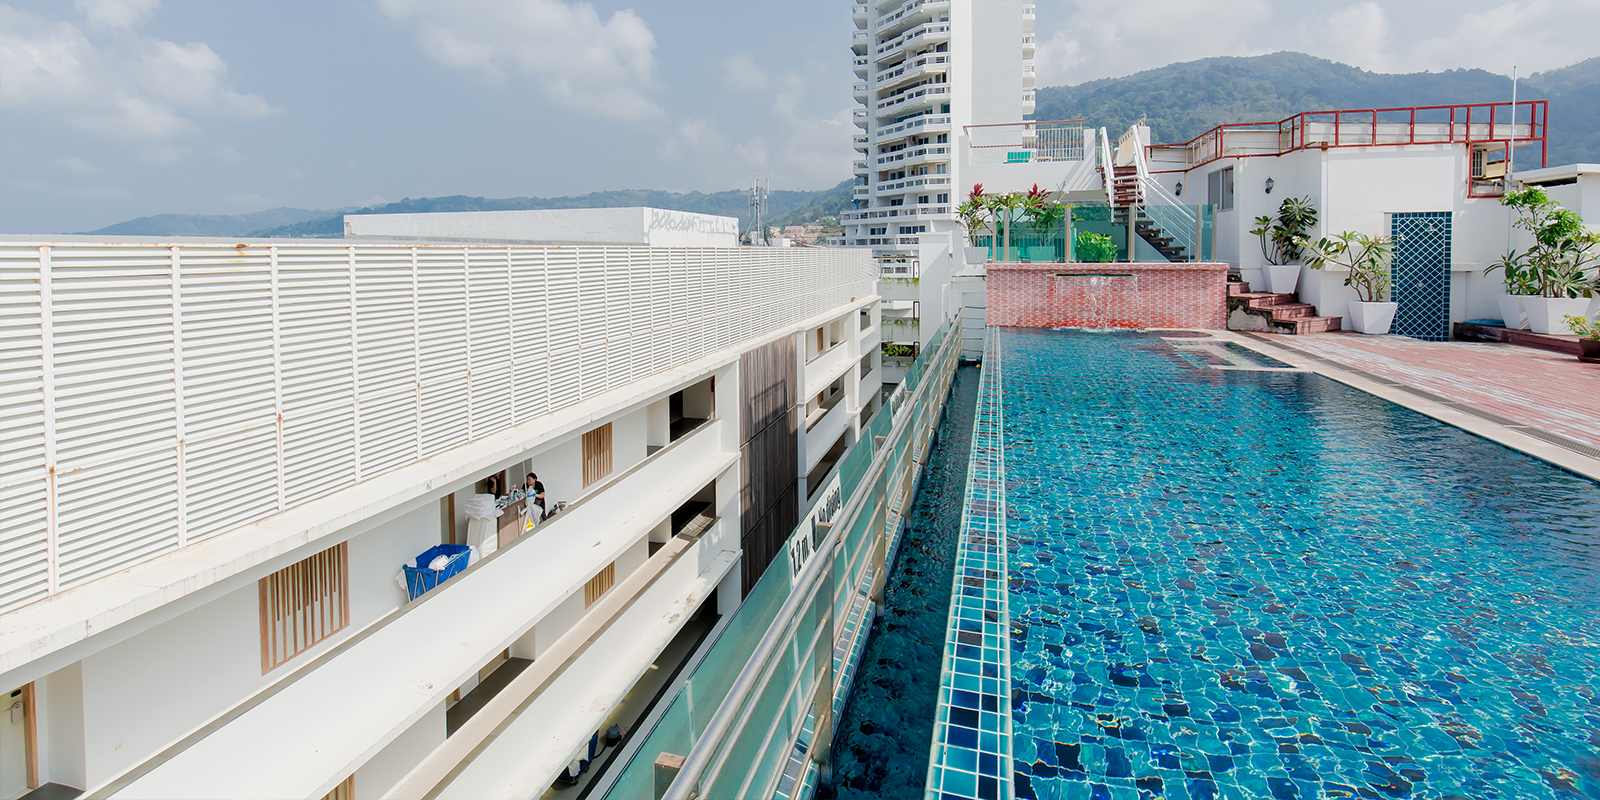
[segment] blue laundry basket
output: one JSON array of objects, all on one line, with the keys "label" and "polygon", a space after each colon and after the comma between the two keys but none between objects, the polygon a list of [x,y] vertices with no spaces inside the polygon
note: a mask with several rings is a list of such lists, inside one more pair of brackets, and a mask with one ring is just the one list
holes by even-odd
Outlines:
[{"label": "blue laundry basket", "polygon": [[[454,545],[444,544],[432,548],[417,557],[414,566],[408,565],[403,567],[410,599],[414,601],[465,569],[470,558],[470,547],[463,545]],[[437,570],[428,569],[427,565],[442,554],[451,557],[443,569]]]}]

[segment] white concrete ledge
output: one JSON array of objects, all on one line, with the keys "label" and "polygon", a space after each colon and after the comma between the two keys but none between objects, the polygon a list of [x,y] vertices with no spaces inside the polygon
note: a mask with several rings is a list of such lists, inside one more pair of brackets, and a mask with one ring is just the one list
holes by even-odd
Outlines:
[{"label": "white concrete ledge", "polygon": [[738,456],[722,450],[723,421],[718,420],[673,445],[592,500],[575,507],[411,607],[406,612],[249,709],[151,768],[106,796],[158,800],[321,797],[439,704],[480,668],[488,656],[506,649],[673,511],[736,463]]}]

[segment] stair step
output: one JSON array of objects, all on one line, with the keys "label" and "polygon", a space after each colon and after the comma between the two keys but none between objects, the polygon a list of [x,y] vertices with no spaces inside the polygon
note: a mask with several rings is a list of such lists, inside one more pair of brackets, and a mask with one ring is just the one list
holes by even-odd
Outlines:
[{"label": "stair step", "polygon": [[1312,334],[1334,332],[1342,330],[1342,319],[1337,317],[1303,317],[1292,320],[1281,321],[1276,327],[1283,332],[1295,335],[1308,335]]},{"label": "stair step", "polygon": [[1308,304],[1295,303],[1271,306],[1269,307],[1275,319],[1298,319],[1316,317],[1316,308]]},{"label": "stair step", "polygon": [[1250,292],[1244,292],[1237,296],[1248,299],[1251,307],[1262,308],[1274,306],[1299,303],[1297,296],[1293,294],[1281,294]]}]

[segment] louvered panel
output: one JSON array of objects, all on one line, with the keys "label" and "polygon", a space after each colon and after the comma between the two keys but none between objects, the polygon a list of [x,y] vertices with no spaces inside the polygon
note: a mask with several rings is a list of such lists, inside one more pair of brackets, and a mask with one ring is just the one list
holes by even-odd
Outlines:
[{"label": "louvered panel", "polygon": [[580,310],[579,330],[580,376],[580,396],[586,399],[602,393],[607,388],[607,325],[606,302],[608,248],[585,247],[580,249],[578,270]]},{"label": "louvered panel", "polygon": [[158,452],[61,474],[58,478],[58,571],[60,588],[66,590],[177,549],[178,544],[176,479],[177,475],[176,450]]},{"label": "louvered panel", "polygon": [[419,252],[419,293],[421,344],[421,424],[422,454],[426,457],[467,441],[469,431],[467,305],[465,265],[461,248],[422,248]]},{"label": "louvered panel", "polygon": [[263,432],[259,426],[189,443],[185,451],[186,499],[186,542],[192,544],[265,518],[278,510],[276,467],[276,425]]},{"label": "louvered panel", "polygon": [[548,253],[547,269],[548,305],[547,326],[549,349],[549,409],[555,411],[577,402],[580,396],[579,353],[580,315],[577,252],[570,248],[552,248]]},{"label": "louvered panel", "polygon": [[472,342],[470,350],[472,435],[475,439],[511,425],[511,311],[508,256],[506,250],[482,248],[473,252],[469,268],[469,313]]},{"label": "louvered panel", "polygon": [[671,281],[674,252],[669,250],[652,249],[650,253],[650,340],[648,347],[650,358],[649,372],[656,374],[669,368],[671,359],[670,315],[671,311]]},{"label": "louvered panel", "polygon": [[649,249],[639,248],[630,251],[629,272],[630,296],[629,311],[630,328],[629,349],[629,372],[632,380],[639,380],[652,375],[651,317],[652,267]]},{"label": "louvered panel", "polygon": [[346,487],[356,477],[354,372],[351,354],[352,328],[348,251],[343,248],[297,248],[279,250],[279,302],[283,392],[283,447],[285,503],[293,507]]},{"label": "louvered panel", "polygon": [[385,395],[370,393],[363,387],[361,440],[362,476],[364,480],[406,465],[416,460],[417,444],[417,392],[414,386],[402,386]]},{"label": "louvered panel", "polygon": [[541,248],[518,248],[512,252],[512,306],[514,334],[512,351],[515,367],[514,381],[516,414],[515,422],[520,423],[548,412],[548,355],[545,277],[544,273],[545,251]]},{"label": "louvered panel", "polygon": [[0,375],[5,376],[0,382],[0,613],[44,597],[48,590],[47,493],[42,380],[43,353],[39,275],[39,251],[35,248],[0,248]]},{"label": "louvered panel", "polygon": [[[362,403],[370,395],[387,395],[415,385],[412,267],[409,248],[367,248],[358,249],[356,272],[357,336],[357,360]],[[363,424],[365,428],[366,415],[363,409]]]},{"label": "louvered panel", "polygon": [[737,283],[731,280],[734,253],[726,252],[718,252],[713,259],[713,280],[720,289],[715,295],[715,306],[712,311],[713,349],[718,350],[733,346],[730,336],[736,309],[732,302],[733,292],[737,291]]},{"label": "louvered panel", "polygon": [[363,480],[404,465],[416,457],[419,416],[417,405],[413,274],[410,248],[370,246],[357,249],[356,272],[357,407],[361,475]]},{"label": "louvered panel", "polygon": [[632,335],[631,302],[632,256],[641,248],[610,248],[606,255],[606,286],[604,303],[607,350],[607,378],[606,389],[615,389],[632,381]]},{"label": "louvered panel", "polygon": [[273,353],[270,254],[264,249],[186,247],[181,256],[185,448],[184,458],[186,539],[189,543],[253,522],[277,510],[277,433]]},{"label": "louvered panel", "polygon": [[170,252],[161,249],[61,248],[52,254],[52,280],[58,462],[64,471],[159,450],[175,450],[177,441]]},{"label": "louvered panel", "polygon": [[355,461],[353,453],[354,408],[351,403],[325,409],[318,413],[286,414],[283,425],[283,454],[285,465],[284,489],[286,506],[293,507],[347,487],[355,481]]}]

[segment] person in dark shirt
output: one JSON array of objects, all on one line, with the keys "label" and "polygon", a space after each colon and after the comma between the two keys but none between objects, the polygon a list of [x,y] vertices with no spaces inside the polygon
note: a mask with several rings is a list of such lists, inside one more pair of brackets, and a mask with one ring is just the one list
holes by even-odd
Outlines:
[{"label": "person in dark shirt", "polygon": [[525,482],[524,493],[529,503],[536,505],[540,508],[540,522],[546,515],[546,508],[545,487],[538,479],[536,474],[530,473]]}]

